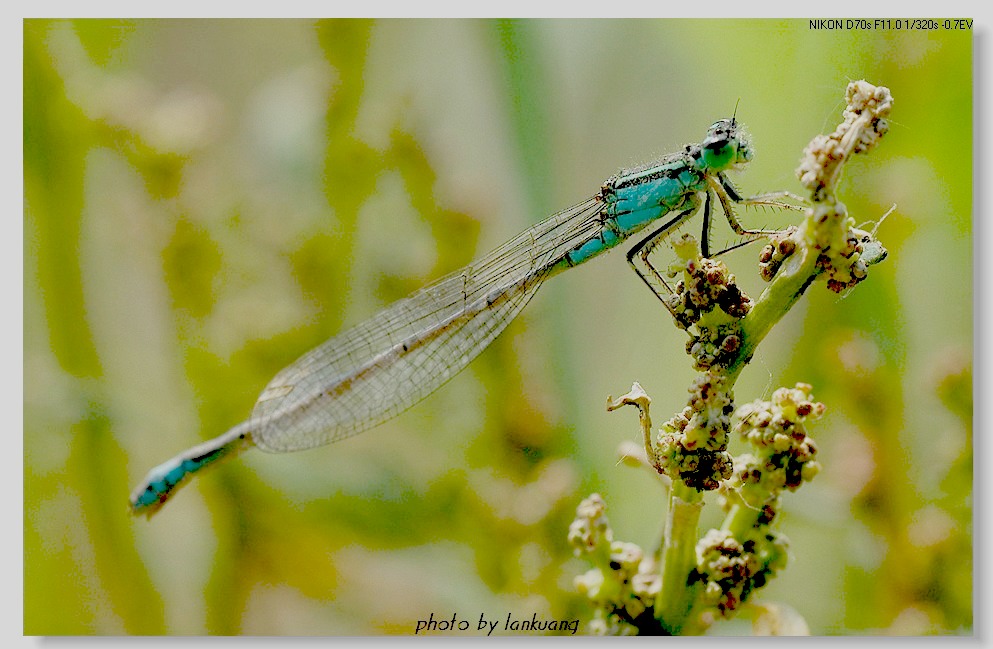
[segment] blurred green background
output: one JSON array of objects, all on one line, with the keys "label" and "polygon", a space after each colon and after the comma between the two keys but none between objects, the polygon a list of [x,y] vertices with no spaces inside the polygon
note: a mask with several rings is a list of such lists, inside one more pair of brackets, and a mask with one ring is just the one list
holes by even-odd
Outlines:
[{"label": "blurred green background", "polygon": [[[420,405],[378,429],[331,447],[283,456],[252,452],[193,481],[150,522],[128,517],[127,494],[151,467],[247,418],[259,391],[277,371],[340,330],[593,192],[614,172],[701,139],[708,125],[734,110],[753,136],[757,157],[736,180],[745,194],[799,187],[793,173],[806,142],[839,123],[846,83],[861,78],[890,88],[895,98],[891,130],[879,148],[849,164],[839,193],[858,221],[877,220],[896,203],[878,234],[891,253],[860,287],[841,298],[816,284],[763,344],[735,388],[739,404],[805,380],[830,412],[814,429],[824,470],[812,484],[786,499],[781,529],[792,539],[790,566],[759,597],[794,606],[816,634],[970,634],[972,626],[972,32],[811,31],[807,20],[405,20],[316,22],[292,20],[26,20],[24,26],[24,634],[411,634],[419,618],[589,618],[571,583],[588,565],[572,557],[565,538],[576,504],[593,490],[604,494],[616,537],[653,549],[663,529],[665,492],[648,473],[617,465],[617,444],[641,438],[634,411],[605,412],[604,401],[639,380],[653,398],[657,425],[683,407],[693,374],[681,334],[616,252],[551,280],[514,324],[470,368]],[[752,245],[724,259],[754,297],[761,289]],[[746,226],[785,225],[798,215],[747,210]],[[714,633],[749,633],[747,622],[715,626]],[[709,506],[702,522],[718,525],[718,507]]]}]

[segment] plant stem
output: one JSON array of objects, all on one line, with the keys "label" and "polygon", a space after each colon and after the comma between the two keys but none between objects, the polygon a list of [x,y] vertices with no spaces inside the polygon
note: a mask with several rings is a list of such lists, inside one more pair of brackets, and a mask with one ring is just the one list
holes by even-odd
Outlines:
[{"label": "plant stem", "polygon": [[655,603],[656,616],[664,628],[674,635],[678,635],[686,623],[696,596],[696,588],[688,584],[688,579],[696,564],[696,545],[698,538],[698,521],[703,505],[701,492],[686,486],[681,481],[675,480],[670,490],[662,564],[661,589]]},{"label": "plant stem", "polygon": [[739,334],[741,338],[742,344],[736,359],[726,370],[729,385],[734,385],[738,376],[752,357],[758,345],[781,318],[785,316],[815,278],[819,271],[816,264],[817,251],[802,246],[784,264],[770,284],[764,290],[749,313],[741,321]]}]

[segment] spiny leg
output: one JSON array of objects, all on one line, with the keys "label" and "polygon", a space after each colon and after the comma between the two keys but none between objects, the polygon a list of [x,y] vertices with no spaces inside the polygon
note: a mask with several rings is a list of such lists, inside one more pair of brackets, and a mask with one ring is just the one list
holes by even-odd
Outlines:
[{"label": "spiny leg", "polygon": [[715,259],[727,253],[755,242],[759,240],[759,236],[754,238],[748,239],[739,242],[721,250],[713,254],[712,259]]},{"label": "spiny leg", "polygon": [[802,209],[802,207],[788,203],[781,202],[781,199],[788,198],[804,205],[810,204],[808,200],[789,191],[775,191],[749,197],[742,197],[728,178],[725,173],[721,172],[718,177],[721,186],[725,191],[730,199],[734,202],[749,205],[767,205],[774,206],[786,209]]},{"label": "spiny leg", "polygon": [[[722,206],[726,219],[734,232],[741,236],[752,237],[747,240],[731,246],[716,253],[715,257],[753,242],[762,237],[777,234],[782,231],[775,229],[747,229],[742,226],[735,215],[732,203],[736,203],[744,205],[762,205],[785,209],[800,210],[804,207],[781,201],[785,197],[806,205],[806,200],[788,191],[771,192],[750,197],[742,197],[724,173],[720,173],[717,180],[707,178],[712,190],[717,194]],[[704,256],[708,256],[708,245],[702,248]]]},{"label": "spiny leg", "polygon": [[[781,231],[774,229],[764,229],[750,230],[743,227],[736,219],[731,202],[725,192],[720,189],[716,189],[715,192],[718,196],[727,221],[736,234],[742,236],[749,237],[744,241],[728,247],[715,253],[714,257],[719,256],[737,248],[751,243],[765,237],[779,233]],[[702,248],[702,252],[705,257],[709,257],[709,245],[708,248]]]},{"label": "spiny leg", "polygon": [[706,197],[702,222],[702,226],[700,246],[702,256],[706,258],[709,257],[710,236],[711,228],[711,223],[712,191],[708,191]]},{"label": "spiny leg", "polygon": [[726,218],[735,233],[742,236],[751,235],[763,235],[776,234],[780,230],[769,230],[765,229],[751,230],[744,228],[737,219],[732,206],[732,202],[744,205],[758,205],[769,206],[783,209],[802,210],[801,206],[784,202],[780,199],[788,198],[806,205],[806,200],[788,191],[771,192],[750,197],[742,197],[724,173],[720,173],[716,181],[711,178],[707,179],[721,201]]},{"label": "spiny leg", "polygon": [[804,204],[810,204],[805,199],[791,192],[783,190],[783,191],[770,192],[749,197],[737,197],[736,202],[746,205],[767,205],[785,209],[802,210],[802,206],[784,202],[780,199],[788,198]]},{"label": "spiny leg", "polygon": [[[698,200],[694,200],[692,206],[685,210],[641,240],[629,250],[626,256],[629,264],[636,273],[657,298],[662,302],[675,318],[676,314],[668,302],[668,295],[672,295],[673,291],[666,281],[648,259],[650,255],[659,244],[669,236],[691,216],[696,212],[699,207]],[[653,276],[665,289],[669,294],[664,296],[652,283],[648,276]],[[704,216],[705,223],[709,222],[710,198],[708,191]],[[638,265],[638,260],[645,267],[645,273]]]}]

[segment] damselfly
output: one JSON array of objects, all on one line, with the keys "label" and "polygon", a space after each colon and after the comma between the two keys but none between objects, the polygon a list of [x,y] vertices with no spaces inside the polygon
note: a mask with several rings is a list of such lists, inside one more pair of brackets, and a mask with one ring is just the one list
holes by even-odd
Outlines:
[{"label": "damselfly", "polygon": [[648,287],[667,303],[653,279],[662,279],[648,261],[651,251],[703,207],[702,253],[709,257],[709,234],[713,197],[717,196],[728,222],[738,235],[753,237],[773,231],[744,229],[734,215],[732,203],[778,205],[785,192],[742,199],[725,174],[753,158],[749,141],[734,118],[713,123],[703,141],[641,167],[623,171],[607,180],[596,195],[535,225],[477,261],[388,306],[378,314],[317,347],[277,374],[262,392],[249,419],[220,436],[195,447],[151,470],[129,499],[133,513],[151,515],[198,470],[255,446],[269,452],[297,451],[335,442],[381,424],[422,400],[469,364],[519,313],[546,279],[603,253],[654,224],[658,225],[627,252],[627,260]]}]

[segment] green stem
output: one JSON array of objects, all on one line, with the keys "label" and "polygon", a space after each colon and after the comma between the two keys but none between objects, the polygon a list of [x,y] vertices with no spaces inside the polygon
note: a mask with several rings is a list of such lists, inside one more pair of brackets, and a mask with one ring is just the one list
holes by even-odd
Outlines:
[{"label": "green stem", "polygon": [[770,284],[764,290],[749,312],[742,320],[740,326],[741,347],[736,359],[727,369],[728,384],[733,386],[738,376],[752,357],[758,345],[775,325],[792,307],[815,278],[819,271],[816,264],[817,251],[806,247],[798,247],[795,253],[783,265]]},{"label": "green stem", "polygon": [[674,480],[670,492],[662,561],[661,589],[655,603],[656,616],[664,628],[674,635],[678,634],[685,624],[696,596],[696,589],[687,583],[690,574],[696,565],[696,550],[698,522],[703,503],[701,492],[686,486],[679,480]]}]

